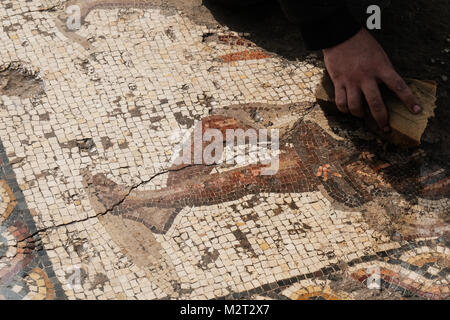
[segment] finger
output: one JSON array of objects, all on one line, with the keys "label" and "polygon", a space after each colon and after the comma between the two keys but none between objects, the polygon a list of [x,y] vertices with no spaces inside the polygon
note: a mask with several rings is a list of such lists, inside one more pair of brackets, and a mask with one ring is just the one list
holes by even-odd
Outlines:
[{"label": "finger", "polygon": [[360,89],[356,87],[353,87],[347,90],[347,92],[348,108],[351,114],[359,118],[363,118],[365,113],[362,104],[362,95]]},{"label": "finger", "polygon": [[336,86],[335,91],[335,100],[338,110],[343,113],[348,113],[349,111],[347,105],[347,95],[345,87],[341,86]]},{"label": "finger", "polygon": [[417,99],[412,91],[407,85],[405,81],[394,71],[392,71],[380,79],[400,98],[405,105],[412,113],[416,114],[421,112],[422,108],[418,105]]},{"label": "finger", "polygon": [[390,132],[390,128],[388,120],[388,113],[377,84],[375,81],[370,81],[362,86],[362,91],[363,91],[368,104],[369,104],[370,112],[380,128],[386,133]]}]

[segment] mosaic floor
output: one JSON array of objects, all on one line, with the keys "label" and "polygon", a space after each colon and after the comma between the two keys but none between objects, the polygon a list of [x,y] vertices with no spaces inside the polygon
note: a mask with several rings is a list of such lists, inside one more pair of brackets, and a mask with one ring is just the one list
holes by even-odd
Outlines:
[{"label": "mosaic floor", "polygon": [[[220,25],[203,24],[178,10],[176,5],[159,5],[162,1],[94,0],[79,1],[29,0],[25,1],[3,1],[0,5],[0,56],[0,299],[445,299],[449,298],[449,259],[450,165],[432,146],[401,150],[382,142],[353,120],[325,115],[315,101],[314,90],[324,73],[317,55],[291,61],[267,51],[240,34]],[[280,133],[279,170],[273,175],[260,175],[262,163],[175,165],[181,139],[207,127],[223,132],[227,129],[277,129]],[[65,6],[80,5],[82,22],[80,30],[67,30]]]}]

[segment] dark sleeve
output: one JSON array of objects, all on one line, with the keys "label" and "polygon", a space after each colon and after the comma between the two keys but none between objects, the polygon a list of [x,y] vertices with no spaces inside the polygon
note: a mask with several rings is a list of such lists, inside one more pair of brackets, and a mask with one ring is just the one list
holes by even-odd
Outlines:
[{"label": "dark sleeve", "polygon": [[318,50],[332,47],[341,43],[355,35],[362,27],[361,23],[357,22],[350,12],[345,0],[278,0],[285,14],[290,21],[300,25],[305,43],[306,47],[310,50]]}]

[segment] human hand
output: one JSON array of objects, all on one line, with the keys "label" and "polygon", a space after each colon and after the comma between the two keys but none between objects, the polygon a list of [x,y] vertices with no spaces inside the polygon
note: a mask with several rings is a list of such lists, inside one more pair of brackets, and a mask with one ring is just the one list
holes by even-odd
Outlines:
[{"label": "human hand", "polygon": [[367,30],[363,29],[360,32],[350,39],[332,48],[323,50],[324,56],[325,64],[335,87],[335,99],[337,107],[341,112],[348,113],[360,118],[364,117],[365,113],[362,102],[362,97],[364,96],[369,106],[370,112],[380,128],[386,133],[390,132],[389,119],[388,111],[383,101],[378,85],[379,82],[384,82],[403,102],[408,109],[414,114],[420,113],[422,109],[418,104],[416,98],[405,82],[394,69],[387,55],[381,46],[372,36]]}]

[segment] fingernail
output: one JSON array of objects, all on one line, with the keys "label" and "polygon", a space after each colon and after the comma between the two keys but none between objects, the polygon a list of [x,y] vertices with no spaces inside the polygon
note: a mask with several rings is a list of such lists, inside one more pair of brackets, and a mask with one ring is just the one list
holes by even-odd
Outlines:
[{"label": "fingernail", "polygon": [[418,113],[421,112],[422,108],[420,106],[416,105],[413,109],[414,113]]},{"label": "fingernail", "polygon": [[385,133],[389,133],[391,130],[392,129],[388,126],[387,126],[383,128],[383,130]]}]

